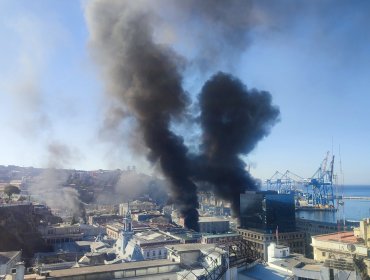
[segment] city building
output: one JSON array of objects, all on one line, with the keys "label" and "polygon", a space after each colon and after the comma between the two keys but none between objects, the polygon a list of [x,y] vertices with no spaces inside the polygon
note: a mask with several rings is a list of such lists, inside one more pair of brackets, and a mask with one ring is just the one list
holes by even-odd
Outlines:
[{"label": "city building", "polygon": [[249,244],[260,258],[266,260],[268,259],[268,254],[267,247],[273,242],[290,247],[291,252],[301,254],[305,254],[306,248],[306,240],[305,233],[296,229],[295,214],[294,194],[279,194],[274,191],[248,191],[240,195],[240,227],[237,231]]},{"label": "city building", "polygon": [[59,225],[44,226],[40,226],[38,230],[47,244],[53,244],[65,242],[71,242],[75,241],[82,240],[84,235],[80,228],[79,224],[72,225],[66,224],[57,224]]},{"label": "city building", "polygon": [[13,268],[16,267],[16,264],[21,261],[21,251],[9,251],[7,252],[0,252],[0,275],[4,275],[9,274],[11,273]]},{"label": "city building", "polygon": [[199,217],[199,228],[201,233],[210,233],[214,234],[219,233],[225,233],[229,231],[230,229],[230,223],[228,219],[221,217]]},{"label": "city building", "polygon": [[92,280],[111,279],[141,279],[162,280],[166,279],[171,280],[177,280],[177,272],[181,271],[180,264],[166,259],[162,260],[141,261],[135,262],[130,262],[95,266],[79,267],[69,269],[55,270],[46,273],[46,279],[59,279],[63,280],[86,279]]},{"label": "city building", "polygon": [[134,221],[137,221],[142,222],[147,221],[154,218],[163,217],[163,213],[162,215],[159,211],[141,211],[143,212],[133,213],[132,212],[132,217]]},{"label": "city building", "polygon": [[329,268],[332,275],[346,274],[349,277],[346,279],[356,279],[357,275],[365,276],[368,277],[370,270],[370,258],[368,257],[370,254],[370,219],[365,219],[360,222],[360,226],[349,232],[340,232],[314,236],[312,238],[312,242],[314,258],[316,261],[323,262],[325,267]]},{"label": "city building", "polygon": [[80,241],[86,239],[93,238],[104,232],[104,228],[97,226],[90,225],[86,224],[76,224],[72,225],[63,223],[63,224],[52,225],[44,226],[40,226],[38,229],[46,243],[51,245],[63,243],[67,242]]},{"label": "city building", "polygon": [[111,279],[133,279],[172,280],[185,279],[189,280],[196,279],[221,279],[226,280],[237,279],[237,267],[230,268],[226,265],[229,263],[227,252],[217,246],[210,244],[186,244],[176,245],[174,244],[167,246],[168,254],[168,259],[141,261],[91,266],[75,267],[67,269],[62,269],[46,271],[42,271],[39,275],[27,275],[29,280],[33,279],[38,280],[58,279],[63,280],[86,279],[92,280]]},{"label": "city building", "polygon": [[171,244],[176,244],[180,243],[180,240],[172,237],[164,233],[164,232],[149,230],[138,233],[135,234],[132,228],[132,219],[130,209],[126,214],[123,220],[123,226],[120,231],[119,236],[115,245],[116,254],[117,258],[113,262],[122,261],[135,261],[159,259],[163,259],[167,257],[167,250],[164,246]]},{"label": "city building", "polygon": [[344,265],[335,270],[327,266],[326,263],[321,263],[311,259],[309,259],[300,254],[292,254],[289,247],[281,245],[277,245],[276,243],[271,243],[268,247],[268,259],[266,263],[258,263],[256,262],[250,265],[246,270],[239,273],[239,279],[248,279],[252,280],[263,279],[277,279],[312,280],[317,280],[348,279],[352,280],[369,279],[365,277],[361,277],[356,271],[348,271],[346,266]]},{"label": "city building", "polygon": [[238,231],[242,238],[247,241],[251,248],[255,251],[257,256],[262,259],[267,261],[268,257],[268,252],[267,247],[273,242],[290,247],[291,252],[305,255],[305,243],[306,241],[304,232],[295,231],[291,232],[266,233],[263,231],[259,231],[251,229],[243,229],[239,228]]},{"label": "city building", "polygon": [[170,228],[165,231],[166,234],[176,239],[180,240],[181,245],[182,244],[195,243],[199,243],[201,239],[202,235],[201,233],[191,230],[183,228]]},{"label": "city building", "polygon": [[122,216],[120,216],[116,214],[103,214],[101,215],[93,215],[88,217],[88,222],[90,225],[94,225],[96,224],[100,225],[104,225],[108,223],[116,222],[122,219]]},{"label": "city building", "polygon": [[[369,275],[369,259],[367,259],[368,253],[368,249],[365,244],[354,235],[353,232],[342,232],[333,234],[320,235],[312,237],[312,243],[314,255],[314,259],[319,262],[323,262],[324,266],[328,268],[332,277],[337,277],[332,279],[357,279],[357,275],[360,274]],[[341,278],[337,275],[342,275]]]},{"label": "city building", "polygon": [[126,212],[130,211],[132,212],[149,211],[153,211],[158,210],[158,206],[154,203],[149,201],[142,201],[137,200],[127,203],[123,203],[119,204],[119,215],[124,216]]},{"label": "city building", "polygon": [[223,234],[217,234],[203,235],[201,239],[201,243],[204,244],[221,244],[241,240],[241,235],[237,233],[227,233]]},{"label": "city building", "polygon": [[245,193],[240,195],[240,228],[253,229],[267,233],[273,232],[278,228],[279,232],[291,232],[296,230],[295,217],[295,213],[294,194],[279,194],[274,191],[246,191]]},{"label": "city building", "polygon": [[[123,223],[120,221],[118,222],[116,222],[110,223],[105,226],[105,230],[108,237],[114,239],[118,239],[119,235],[120,232],[123,227]],[[133,232],[136,233],[152,229],[151,228],[148,224],[140,222],[134,221],[131,222]]]},{"label": "city building", "polygon": [[[182,267],[187,268],[182,271],[178,272],[178,279],[206,279],[207,274],[214,272],[212,279],[237,279],[237,269],[235,268],[231,269],[227,267],[228,259],[228,253],[222,249],[213,244],[181,244],[179,245],[175,245],[167,246],[168,254],[168,259],[172,261],[181,263]],[[220,273],[220,278],[217,278],[217,270]],[[223,271],[222,267],[224,267],[228,271]],[[225,274],[223,278],[221,278],[221,274]]]},{"label": "city building", "polygon": [[306,240],[306,256],[313,258],[313,249],[311,245],[311,240],[312,236],[324,234],[334,233],[340,231],[351,231],[353,227],[358,227],[360,222],[345,221],[345,225],[341,224],[333,223],[322,221],[311,220],[300,218],[296,218],[296,227],[297,231],[305,232]]}]

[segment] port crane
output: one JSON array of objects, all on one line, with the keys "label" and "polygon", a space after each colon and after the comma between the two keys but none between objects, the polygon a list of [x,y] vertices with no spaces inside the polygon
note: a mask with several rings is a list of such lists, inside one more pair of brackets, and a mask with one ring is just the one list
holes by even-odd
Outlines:
[{"label": "port crane", "polygon": [[288,170],[284,173],[276,171],[272,177],[266,180],[266,185],[268,190],[273,190],[283,194],[294,193],[297,206],[302,204],[319,209],[335,209],[333,185],[334,177],[334,154],[331,158],[329,152],[327,152],[326,156],[319,167],[311,178],[306,179]]},{"label": "port crane", "polygon": [[302,192],[302,188],[304,185],[305,179],[300,176],[295,174],[288,170],[284,173],[280,173],[282,172],[276,171],[275,173],[270,179],[266,180],[267,188],[269,190],[274,190],[278,192],[279,193],[286,193],[284,194],[291,193],[295,193]]},{"label": "port crane", "polygon": [[330,162],[329,168],[327,168],[327,164],[329,159],[329,152],[328,152],[321,165],[314,174],[307,182],[306,186],[307,194],[307,200],[308,204],[315,206],[313,207],[335,208],[334,199],[333,185],[334,171],[334,162],[335,156],[333,155]]}]

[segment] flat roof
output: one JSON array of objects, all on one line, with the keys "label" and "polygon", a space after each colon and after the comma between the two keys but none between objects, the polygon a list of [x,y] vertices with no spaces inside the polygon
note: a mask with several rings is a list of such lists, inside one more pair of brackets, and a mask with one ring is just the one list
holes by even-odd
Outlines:
[{"label": "flat roof", "polygon": [[262,264],[258,264],[253,267],[249,269],[238,272],[238,279],[246,280],[253,279],[263,279],[276,280],[291,279],[292,275],[293,274],[284,271],[278,270],[268,266]]},{"label": "flat roof", "polygon": [[205,222],[230,222],[229,220],[221,217],[211,216],[213,217],[199,217],[199,221],[200,223]]},{"label": "flat roof", "polygon": [[139,232],[141,233],[136,233],[133,238],[134,240],[139,241],[140,245],[156,242],[171,241],[178,240],[164,233],[156,231],[148,230],[149,231]]},{"label": "flat roof", "polygon": [[283,268],[287,268],[291,270],[299,264],[303,264],[302,267],[305,265],[314,265],[318,263],[315,260],[307,258],[304,256],[300,254],[295,253],[291,253],[290,255],[286,257],[278,258],[273,259],[270,263],[278,266]]},{"label": "flat roof", "polygon": [[322,265],[320,264],[305,264],[305,265],[300,268],[300,269],[304,270],[315,271],[321,271]]},{"label": "flat roof", "polygon": [[206,238],[215,238],[220,237],[218,238],[229,237],[240,236],[241,238],[241,235],[237,233],[226,233],[222,234],[210,234],[208,235],[206,234],[201,237]]},{"label": "flat roof", "polygon": [[340,232],[336,233],[328,234],[314,236],[311,238],[314,238],[318,241],[331,241],[345,243],[357,243],[355,244],[363,243],[358,240],[358,238],[354,235],[353,231],[349,232]]},{"label": "flat roof", "polygon": [[188,244],[184,244],[168,245],[165,247],[178,252],[195,251],[199,251],[197,250],[212,248],[216,247],[215,244],[206,244],[194,243],[190,243]]},{"label": "flat roof", "polygon": [[97,273],[103,273],[119,271],[144,268],[160,266],[175,265],[180,264],[166,259],[162,259],[160,260],[141,261],[135,262],[131,262],[115,264],[83,267],[50,271],[50,277],[64,277],[69,276],[90,274]]}]

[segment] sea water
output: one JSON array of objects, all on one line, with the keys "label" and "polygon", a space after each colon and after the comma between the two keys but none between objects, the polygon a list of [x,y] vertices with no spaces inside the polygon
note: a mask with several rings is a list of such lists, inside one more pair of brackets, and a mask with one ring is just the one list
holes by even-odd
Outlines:
[{"label": "sea water", "polygon": [[[343,206],[339,206],[337,212],[321,211],[296,211],[296,218],[302,218],[314,220],[330,222],[335,223],[339,220],[359,221],[365,218],[370,218],[370,185],[347,185],[345,186],[340,186],[333,190],[335,194],[343,196],[344,198],[343,201],[344,202]],[[366,199],[346,199],[345,197],[363,197]]]}]

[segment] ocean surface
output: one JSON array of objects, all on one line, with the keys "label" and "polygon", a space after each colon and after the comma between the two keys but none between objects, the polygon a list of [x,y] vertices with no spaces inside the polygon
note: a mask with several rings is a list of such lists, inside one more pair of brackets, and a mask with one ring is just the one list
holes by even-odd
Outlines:
[{"label": "ocean surface", "polygon": [[361,197],[368,198],[368,200],[364,199],[343,199],[344,205],[339,207],[337,212],[311,211],[296,211],[296,218],[302,218],[323,221],[331,222],[335,223],[339,219],[344,219],[352,221],[359,221],[365,218],[370,218],[370,185],[347,185],[345,186],[339,186],[334,192],[335,194],[340,195],[344,197]]}]

